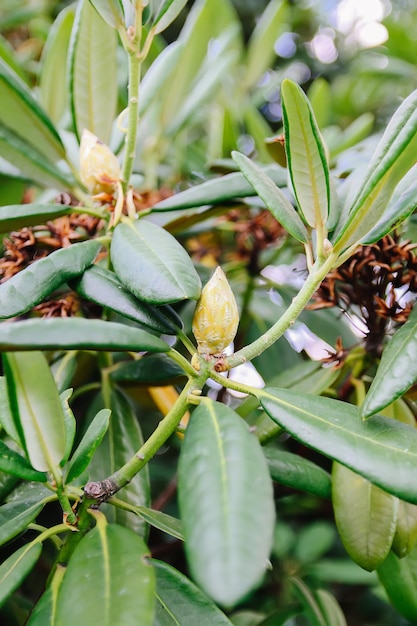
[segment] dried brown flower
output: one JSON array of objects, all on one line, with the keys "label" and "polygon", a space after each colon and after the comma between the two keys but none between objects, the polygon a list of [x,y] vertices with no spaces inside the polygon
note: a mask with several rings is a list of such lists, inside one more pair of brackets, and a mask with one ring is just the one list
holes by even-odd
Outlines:
[{"label": "dried brown flower", "polygon": [[414,251],[417,246],[409,241],[400,242],[398,235],[394,233],[371,245],[359,247],[355,254],[337,269],[329,273],[316,293],[313,303],[309,306],[310,310],[331,307],[337,307],[346,313],[359,315],[368,330],[365,342],[367,350],[377,355],[381,352],[384,338],[388,329],[393,325],[403,324],[407,320],[413,305],[413,300],[404,301],[405,293],[417,293],[417,258]]}]

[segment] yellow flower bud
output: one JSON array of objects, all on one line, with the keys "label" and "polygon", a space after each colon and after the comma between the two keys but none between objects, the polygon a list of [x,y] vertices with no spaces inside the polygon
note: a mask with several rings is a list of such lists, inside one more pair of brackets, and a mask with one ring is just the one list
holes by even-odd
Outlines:
[{"label": "yellow flower bud", "polygon": [[86,129],[83,129],[80,147],[80,176],[82,182],[91,194],[98,194],[102,192],[109,193],[113,193],[121,175],[119,162],[108,146],[103,143],[92,133]]},{"label": "yellow flower bud", "polygon": [[209,281],[203,289],[195,310],[192,326],[193,333],[197,341],[197,348],[199,353],[205,355],[221,355],[223,351],[233,340],[236,334],[239,322],[238,310],[235,298],[223,270],[219,266]]}]

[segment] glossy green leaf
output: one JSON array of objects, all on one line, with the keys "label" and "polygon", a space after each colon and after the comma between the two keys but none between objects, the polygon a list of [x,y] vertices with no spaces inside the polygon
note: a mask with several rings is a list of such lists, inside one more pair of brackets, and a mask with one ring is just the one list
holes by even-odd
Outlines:
[{"label": "glossy green leaf", "polygon": [[331,118],[332,100],[331,88],[329,82],[324,77],[320,76],[313,80],[309,88],[307,94],[317,123],[320,129],[328,126]]},{"label": "glossy green leaf", "polygon": [[[221,177],[211,179],[201,184],[189,188],[156,204],[152,207],[152,211],[166,211],[190,208],[213,204],[218,204],[232,199],[253,196],[257,193],[252,185],[248,183],[244,176],[240,173],[235,173],[227,174]],[[281,186],[285,186],[287,181],[287,174],[285,170],[274,165],[261,168],[265,175],[272,180],[275,185]]]},{"label": "glossy green leaf", "polygon": [[406,98],[394,114],[383,135],[363,176],[348,214],[337,231],[334,240],[335,249],[342,251],[354,243],[362,240],[380,220],[385,211],[395,187],[406,173],[417,162],[417,90]]},{"label": "glossy green leaf", "polygon": [[111,258],[116,273],[124,285],[137,297],[147,302],[155,304],[164,304],[189,298],[198,300],[201,290],[201,281],[185,249],[167,231],[147,220],[142,219],[135,222],[121,223],[116,227],[113,235],[111,247]]},{"label": "glossy green leaf", "polygon": [[318,603],[321,609],[326,625],[331,626],[348,626],[346,619],[340,606],[335,597],[328,590],[318,589],[315,594]]},{"label": "glossy green leaf", "polygon": [[0,319],[9,318],[23,314],[40,302],[48,295],[68,280],[80,274],[93,263],[101,247],[100,243],[94,240],[74,244],[66,248],[60,249],[33,263],[15,275],[7,281],[0,285]]},{"label": "glossy green leaf", "polygon": [[0,378],[0,424],[5,431],[11,438],[15,442],[23,449],[22,441],[15,424],[11,410],[8,395],[6,379],[3,375]]},{"label": "glossy green leaf", "polygon": [[192,88],[185,98],[180,108],[169,122],[166,131],[168,135],[176,135],[181,129],[189,127],[193,120],[198,119],[204,106],[216,97],[221,87],[224,80],[224,76],[232,73],[238,59],[235,51],[228,49],[230,40],[235,34],[235,30],[232,26],[233,30],[224,32],[217,40],[218,49],[214,57],[212,52],[208,51],[207,56],[198,74],[193,83]]},{"label": "glossy green leaf", "polygon": [[70,105],[73,122],[77,135],[81,137],[83,129],[87,129],[105,143],[109,143],[112,125],[116,115],[117,95],[117,38],[116,31],[103,20],[88,0],[79,1],[71,38],[69,64]]},{"label": "glossy green leaf", "polygon": [[259,81],[266,70],[270,68],[273,61],[276,55],[274,48],[276,42],[280,35],[286,27],[286,22],[288,15],[288,7],[285,0],[272,0],[266,4],[266,8],[258,20],[250,38],[247,49],[245,75],[245,83],[248,87],[252,87]]},{"label": "glossy green leaf", "polygon": [[0,506],[0,545],[4,544],[26,530],[28,525],[34,521],[42,510],[45,503],[37,498],[32,500],[28,499],[24,501],[15,501],[9,502]]},{"label": "glossy green leaf", "polygon": [[0,206],[0,233],[7,233],[13,230],[18,230],[24,227],[47,223],[46,222],[71,213],[74,211],[74,207],[56,204],[25,204],[21,205]]},{"label": "glossy green leaf", "polygon": [[119,351],[135,351],[168,352],[169,346],[162,340],[141,329],[133,328],[122,324],[93,319],[75,318],[56,318],[52,319],[32,319],[11,324],[7,323],[0,324],[0,350],[49,350],[66,349],[70,350],[79,349]]},{"label": "glossy green leaf", "polygon": [[2,157],[17,168],[20,172],[19,176],[32,181],[36,184],[43,186],[48,186],[54,189],[67,190],[74,184],[74,180],[70,175],[63,172],[56,164],[46,160],[44,156],[39,150],[37,146],[30,145],[26,140],[13,133],[6,127],[2,125],[0,120],[0,150]]},{"label": "glossy green leaf", "polygon": [[110,26],[116,28],[124,27],[124,19],[123,6],[120,0],[89,0],[98,13],[105,22]]},{"label": "glossy green leaf", "polygon": [[271,477],[276,481],[283,485],[322,497],[330,498],[331,494],[331,477],[326,471],[314,463],[295,454],[271,447],[264,447],[264,453],[267,460]]},{"label": "glossy green leaf", "polygon": [[162,386],[172,383],[173,379],[184,376],[184,370],[176,363],[171,359],[164,355],[146,355],[140,359],[135,361],[121,363],[120,366],[111,373],[112,380],[119,382],[132,382],[136,384],[141,384]]},{"label": "glossy green leaf", "polygon": [[289,579],[293,586],[296,595],[304,606],[305,612],[308,618],[308,622],[313,626],[331,626],[326,621],[326,620],[319,602],[313,590],[309,588],[307,584],[302,580],[298,578],[293,577]]},{"label": "glossy green leaf", "polygon": [[58,594],[56,617],[56,626],[71,626],[75,624],[99,624],[103,626],[114,626],[119,623],[125,626],[152,626],[154,613],[155,573],[147,558],[148,549],[142,539],[132,531],[119,525],[100,523],[81,540],[71,557]]},{"label": "glossy green leaf", "polygon": [[50,366],[58,389],[61,394],[69,389],[73,381],[77,368],[79,357],[78,351],[71,351],[65,353],[57,354],[55,359],[50,362]]},{"label": "glossy green leaf", "polygon": [[0,471],[16,476],[25,480],[30,480],[42,482],[46,481],[47,477],[45,473],[34,470],[33,468],[24,457],[8,447],[4,442],[0,440]]},{"label": "glossy green leaf", "polygon": [[417,506],[400,500],[398,510],[398,517],[395,536],[392,545],[392,549],[399,558],[402,558],[411,552],[416,545],[417,541]]},{"label": "glossy green leaf", "polygon": [[14,135],[26,142],[28,147],[34,148],[50,163],[54,163],[65,157],[65,150],[62,142],[55,128],[46,114],[35,99],[27,86],[7,65],[4,61],[0,58],[0,99],[2,103],[0,115],[0,125],[4,126]]},{"label": "glossy green leaf", "polygon": [[70,286],[78,292],[81,296],[128,318],[158,332],[168,334],[176,334],[182,326],[181,320],[172,308],[167,306],[156,307],[139,300],[129,291],[122,284],[114,273],[94,265],[84,272],[82,276],[70,282]]},{"label": "glossy green leaf", "polygon": [[65,111],[68,98],[67,57],[71,31],[74,20],[74,7],[68,7],[59,13],[54,23],[49,31],[47,41],[42,53],[41,62],[41,68],[39,82],[39,91],[40,101],[44,109],[55,124],[59,123]]},{"label": "glossy green leaf", "polygon": [[290,202],[268,176],[257,165],[244,155],[237,152],[231,154],[245,177],[252,186],[276,219],[280,222],[293,237],[302,242],[307,242],[309,238],[306,227]]},{"label": "glossy green leaf", "polygon": [[25,626],[56,626],[55,614],[57,598],[60,585],[62,581],[66,568],[58,563],[54,572],[52,579],[44,592],[32,610]]},{"label": "glossy green leaf", "polygon": [[39,351],[2,354],[7,383],[10,403],[17,428],[24,442],[25,448],[32,466],[40,472],[54,470],[59,464],[65,453],[65,432],[63,411],[58,392],[45,356]]},{"label": "glossy green leaf", "polygon": [[[89,467],[90,480],[101,480],[106,476],[111,475],[133,457],[143,444],[143,439],[139,423],[132,405],[126,396],[117,389],[111,392],[110,405],[112,411],[108,430],[101,444],[97,450]],[[150,505],[150,492],[148,467],[146,465],[129,483],[124,489],[117,493],[117,500],[127,504],[131,507],[146,507]],[[133,530],[139,535],[144,536],[146,532],[146,525],[142,516],[136,511],[132,513],[120,507],[107,505],[103,510],[109,522],[118,523]]]},{"label": "glossy green leaf", "polygon": [[373,381],[361,409],[361,416],[365,418],[382,410],[407,391],[417,379],[417,362],[415,358],[417,346],[417,307],[411,314],[408,320],[394,335],[390,340],[383,351],[380,363]]},{"label": "glossy green leaf", "polygon": [[391,551],[384,563],[378,569],[378,575],[380,580],[386,591],[390,601],[400,614],[414,624],[417,620],[417,550],[416,549],[404,558],[400,559]]},{"label": "glossy green leaf", "polygon": [[101,442],[108,428],[111,411],[107,409],[101,409],[97,414],[89,426],[81,441],[70,460],[67,471],[66,478],[66,482],[70,483],[76,478],[81,475],[88,466],[94,453]]},{"label": "glossy green leaf", "polygon": [[38,543],[31,543],[21,547],[3,562],[0,566],[0,606],[2,606],[6,600],[20,585],[35,565],[40,556],[42,549],[42,545]]},{"label": "glossy green leaf", "polygon": [[283,116],[287,162],[294,192],[299,206],[308,224],[314,228],[318,228],[326,223],[329,214],[330,192],[329,171],[324,147],[316,121],[310,104],[300,86],[286,78],[282,84],[281,89],[283,108]]},{"label": "glossy green leaf", "polygon": [[184,540],[181,521],[178,519],[164,513],[160,511],[141,506],[139,506],[134,508],[139,516],[140,515],[143,519],[145,521],[152,526],[182,541]]},{"label": "glossy green leaf", "polygon": [[198,584],[218,603],[229,606],[234,605],[259,582],[266,565],[272,545],[272,536],[275,516],[271,481],[264,456],[257,440],[249,431],[247,425],[229,408],[222,404],[207,399],[194,411],[186,432],[179,462],[179,501],[186,542],[186,551],[191,571]]},{"label": "glossy green leaf", "polygon": [[182,48],[182,53],[179,57],[175,69],[166,82],[162,97],[159,103],[161,108],[158,127],[166,127],[181,108],[185,100],[193,88],[193,84],[206,56],[209,42],[219,37],[232,25],[238,23],[234,8],[231,2],[222,0],[201,0],[192,5],[179,38]]},{"label": "glossy green leaf", "polygon": [[344,402],[283,389],[266,388],[256,392],[263,407],[269,416],[298,440],[350,468],[388,492],[410,502],[417,503],[417,487],[415,483],[413,469],[417,460],[417,430],[392,419],[379,416],[373,417],[366,421],[360,419],[357,408]]},{"label": "glossy green leaf", "polygon": [[177,62],[183,50],[182,44],[178,41],[174,41],[165,47],[163,51],[157,56],[155,60],[147,71],[140,84],[140,90],[139,111],[141,116],[148,110],[149,106],[153,104],[158,98],[163,97],[163,91],[165,82],[177,66]]},{"label": "glossy green leaf", "polygon": [[176,18],[187,3],[188,0],[162,0],[158,9],[158,11],[153,20],[152,27],[155,31],[156,34],[163,32]]},{"label": "glossy green leaf", "polygon": [[232,626],[232,622],[222,612],[202,591],[180,572],[164,562],[152,559],[151,562],[156,572],[156,614],[153,626],[195,626],[199,624],[203,626]]},{"label": "glossy green leaf", "polygon": [[413,166],[409,172],[404,177],[394,192],[390,201],[382,217],[370,232],[369,231],[363,241],[364,245],[377,241],[397,227],[415,210],[417,203],[417,185],[416,180],[417,166]]},{"label": "glossy green leaf", "polygon": [[[65,465],[71,453],[76,433],[76,419],[69,405],[69,399],[71,398],[73,391],[72,389],[67,389],[60,393],[60,399],[62,406],[64,417],[65,438],[66,444],[66,448],[65,453],[61,461],[61,466]],[[56,379],[54,375],[55,384],[56,383]]]},{"label": "glossy green leaf", "polygon": [[355,562],[368,571],[376,569],[385,559],[390,551],[396,529],[398,510],[398,499],[382,490],[354,472],[336,462],[333,466],[332,481],[333,506],[336,523],[340,537],[347,552]]}]

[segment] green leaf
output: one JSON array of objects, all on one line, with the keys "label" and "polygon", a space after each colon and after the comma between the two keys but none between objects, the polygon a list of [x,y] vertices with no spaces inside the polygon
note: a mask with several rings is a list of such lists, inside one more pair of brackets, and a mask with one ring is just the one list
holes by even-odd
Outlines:
[{"label": "green leaf", "polygon": [[355,562],[368,571],[373,571],[385,560],[391,548],[396,528],[398,509],[398,499],[387,493],[342,465],[335,463],[333,467],[332,479],[333,505],[336,523],[340,537],[347,552]]},{"label": "green leaf", "polygon": [[55,219],[62,216],[74,212],[74,207],[56,204],[24,204],[22,205],[12,205],[0,207],[0,233],[7,233],[13,230],[18,230],[24,227],[47,223],[46,221]]},{"label": "green leaf", "polygon": [[156,573],[156,614],[153,626],[195,626],[199,624],[206,624],[210,626],[232,626],[232,623],[216,605],[195,585],[181,573],[169,565],[161,561],[150,559]]},{"label": "green leaf", "polygon": [[8,395],[6,379],[3,375],[0,378],[0,423],[2,427],[12,440],[18,444],[23,449],[23,445],[14,421],[10,406]]},{"label": "green leaf", "polygon": [[330,498],[331,494],[331,477],[326,471],[312,462],[297,455],[289,452],[266,446],[263,450],[268,463],[270,474],[273,479],[281,484],[322,497]]},{"label": "green leaf", "polygon": [[121,223],[117,226],[114,232],[111,245],[111,258],[116,273],[124,285],[137,297],[147,302],[155,304],[164,304],[189,298],[198,300],[201,290],[201,281],[187,253],[174,237],[163,229],[149,221],[142,219],[135,222]]},{"label": "green leaf", "polygon": [[155,30],[155,34],[158,34],[164,31],[176,18],[187,3],[188,0],[162,0],[157,13],[154,18],[152,25],[152,29]]},{"label": "green leaf", "polygon": [[145,521],[152,526],[182,541],[184,540],[181,521],[178,519],[164,513],[160,511],[141,506],[135,507],[135,511]]},{"label": "green leaf", "polygon": [[59,13],[55,21],[49,31],[47,41],[42,53],[41,62],[41,68],[39,82],[39,91],[40,101],[43,107],[55,124],[59,123],[65,111],[67,103],[68,97],[67,57],[71,32],[74,20],[74,7],[68,7]]},{"label": "green leaf", "polygon": [[[105,476],[111,475],[133,457],[143,444],[143,439],[139,423],[132,405],[124,394],[117,390],[113,390],[110,397],[111,416],[108,430],[101,444],[97,450],[89,467],[90,480],[100,480]],[[147,466],[129,482],[125,488],[116,495],[118,500],[136,509],[142,506],[148,506],[150,502],[149,472]],[[144,537],[146,531],[146,525],[143,517],[137,517],[141,514],[136,510],[132,513],[117,506],[108,505],[103,509],[109,522],[118,523],[129,528]]]},{"label": "green leaf", "polygon": [[315,593],[317,601],[321,609],[326,624],[330,626],[348,626],[345,617],[341,608],[335,597],[329,592],[319,588]]},{"label": "green leaf", "polygon": [[[60,399],[62,406],[64,417],[65,438],[66,444],[66,448],[65,453],[61,461],[61,466],[65,465],[71,453],[76,433],[76,419],[69,405],[69,400],[72,395],[73,391],[72,389],[67,389],[60,393]],[[56,382],[56,377],[54,376],[55,384]]]},{"label": "green leaf", "polygon": [[368,232],[362,243],[367,244],[377,241],[391,231],[399,226],[415,210],[417,203],[417,185],[416,180],[417,166],[413,166],[401,181],[394,192],[390,201],[382,217],[370,232]]},{"label": "green leaf", "polygon": [[336,251],[343,251],[351,245],[362,240],[374,227],[383,216],[395,187],[417,160],[417,90],[407,97],[394,114],[383,135],[364,174],[349,212],[346,218],[335,233],[334,244]]},{"label": "green leaf", "polygon": [[54,189],[67,190],[74,184],[74,180],[70,175],[65,173],[54,163],[48,161],[40,151],[37,146],[33,146],[28,143],[25,138],[21,138],[2,125],[0,120],[0,151],[3,158],[20,170],[20,176],[30,180],[38,185],[51,187]]},{"label": "green leaf", "polygon": [[391,552],[383,564],[378,569],[378,576],[388,595],[390,601],[397,611],[408,620],[414,624],[417,620],[417,551],[415,548],[413,552],[400,560],[395,554]]},{"label": "green leaf", "polygon": [[127,382],[134,382],[135,384],[154,385],[161,386],[171,384],[174,379],[184,375],[184,371],[180,366],[167,356],[162,354],[158,355],[146,355],[140,359],[134,361],[121,363],[119,367],[110,373],[111,379],[120,383]]},{"label": "green leaf", "polygon": [[141,82],[140,87],[139,113],[142,117],[150,106],[154,104],[159,98],[163,97],[163,93],[165,82],[171,74],[177,67],[178,60],[183,50],[182,44],[178,41],[174,41],[165,47],[161,53],[157,56],[155,60],[147,71]]},{"label": "green leaf", "polygon": [[46,114],[35,99],[27,86],[7,65],[4,61],[0,58],[0,99],[2,103],[0,114],[0,125],[5,126],[11,134],[15,135],[29,147],[34,148],[51,164],[65,158],[65,150],[62,142],[55,128]]},{"label": "green leaf", "polygon": [[118,525],[100,523],[81,540],[72,555],[58,593],[56,616],[57,626],[73,626],[73,624],[99,624],[103,626],[112,626],[119,624],[126,626],[152,626],[154,613],[155,573],[147,559],[148,549],[142,539],[131,530]]},{"label": "green leaf", "polygon": [[[240,172],[223,175],[224,176],[211,179],[199,185],[196,185],[164,200],[158,203],[152,207],[152,211],[166,211],[198,207],[213,204],[217,204],[238,198],[254,196],[257,193],[252,185],[246,181],[245,177]],[[270,178],[275,185],[282,186],[286,185],[287,176],[285,170],[274,165],[261,168],[264,173]]]},{"label": "green leaf", "polygon": [[266,8],[258,20],[252,33],[247,47],[246,64],[245,63],[246,71],[244,80],[246,87],[253,87],[261,78],[265,71],[271,67],[271,64],[276,56],[274,49],[275,44],[280,35],[287,26],[286,22],[288,15],[288,8],[287,3],[283,0],[272,0],[266,4]]},{"label": "green leaf", "polygon": [[309,238],[306,228],[301,219],[292,205],[277,186],[273,182],[257,165],[244,155],[234,151],[232,156],[245,177],[252,186],[276,219],[280,222],[293,237],[302,242],[307,242]]},{"label": "green leaf", "polygon": [[378,369],[361,408],[361,414],[364,419],[380,411],[404,394],[417,379],[417,362],[415,358],[417,346],[417,307],[412,312],[408,320],[392,337],[384,349]]},{"label": "green leaf", "polygon": [[103,20],[110,26],[117,29],[121,27],[124,28],[124,17],[123,6],[120,0],[90,0],[91,3]]},{"label": "green leaf", "polygon": [[20,585],[35,565],[40,556],[42,549],[42,545],[38,543],[31,543],[21,547],[8,558],[0,565],[0,606],[2,606],[6,600]]},{"label": "green leaf", "polygon": [[59,589],[61,583],[66,569],[63,565],[58,564],[50,581],[48,586],[31,612],[28,620],[25,626],[56,626],[56,606]]},{"label": "green leaf", "polygon": [[247,425],[229,408],[222,404],[207,399],[195,409],[186,431],[179,464],[179,503],[186,542],[185,546],[191,572],[199,585],[218,603],[229,606],[234,605],[258,584],[265,569],[271,548],[275,516],[271,481],[264,456],[257,440],[249,431]]},{"label": "green leaf", "polygon": [[308,90],[308,97],[317,123],[320,129],[321,128],[327,127],[331,118],[332,102],[332,97],[330,84],[326,79],[320,76],[315,78]]},{"label": "green leaf", "polygon": [[0,471],[10,474],[29,481],[33,480],[34,481],[44,482],[48,479],[45,473],[34,470],[33,468],[24,457],[8,447],[4,442],[0,440]]},{"label": "green leaf", "polygon": [[171,335],[175,335],[182,326],[181,320],[172,308],[168,306],[156,307],[139,300],[126,289],[114,273],[94,265],[84,272],[82,276],[70,282],[70,286],[83,297],[141,324],[155,331]]},{"label": "green leaf", "polygon": [[217,39],[217,45],[215,57],[211,51],[208,51],[207,56],[180,108],[175,114],[169,122],[166,131],[169,136],[177,134],[181,129],[186,128],[195,120],[200,119],[202,108],[215,98],[221,88],[224,81],[224,76],[232,73],[234,67],[236,66],[238,58],[234,49],[230,50],[230,40],[234,38],[236,31],[236,27],[232,26],[227,30]]},{"label": "green leaf", "polygon": [[143,330],[126,326],[122,324],[93,319],[75,318],[55,318],[53,319],[32,319],[20,322],[0,324],[0,350],[33,350],[82,349],[112,351],[135,351],[168,352],[170,348],[165,342]]},{"label": "green leaf", "polygon": [[322,609],[315,594],[312,589],[309,588],[305,582],[298,578],[293,577],[289,579],[292,584],[296,595],[304,606],[308,619],[308,623],[314,626],[331,626],[326,621],[322,611]]},{"label": "green leaf", "polygon": [[69,60],[70,104],[74,128],[80,139],[83,129],[87,129],[99,138],[103,143],[109,144],[112,125],[116,115],[117,97],[117,32],[103,20],[88,0],[81,0],[78,4],[77,11],[71,37]]},{"label": "green leaf", "polygon": [[26,530],[28,525],[35,520],[44,507],[45,501],[41,501],[37,498],[35,499],[27,499],[24,501],[12,501],[0,506],[0,545],[4,544]]},{"label": "green leaf", "polygon": [[0,320],[20,315],[28,311],[65,282],[83,272],[87,267],[93,263],[101,246],[100,241],[90,240],[60,249],[33,263],[15,275],[7,281],[0,285]]},{"label": "green leaf", "polygon": [[415,483],[413,469],[417,460],[417,430],[392,419],[379,416],[373,417],[366,421],[360,420],[357,408],[344,402],[283,389],[266,388],[256,392],[263,407],[270,417],[298,440],[348,467],[383,489],[407,501],[417,503],[417,487]]},{"label": "green leaf", "polygon": [[330,192],[329,171],[325,151],[318,127],[309,101],[300,87],[288,79],[284,79],[281,88],[283,107],[283,117],[285,137],[285,145],[288,167],[296,199],[301,210],[308,224],[316,229],[325,224],[329,215]]},{"label": "green leaf", "polygon": [[398,510],[398,517],[395,536],[393,542],[392,549],[399,558],[402,558],[411,552],[416,545],[417,541],[417,506],[400,500]]},{"label": "green leaf", "polygon": [[89,426],[80,443],[74,453],[68,465],[66,477],[66,482],[69,483],[82,474],[89,464],[94,453],[101,442],[108,428],[111,411],[107,409],[101,409],[97,414]]},{"label": "green leaf", "polygon": [[41,472],[54,470],[59,464],[65,453],[65,437],[64,416],[58,392],[45,356],[39,351],[2,354],[8,388],[10,403],[16,422],[30,461],[33,467]]}]

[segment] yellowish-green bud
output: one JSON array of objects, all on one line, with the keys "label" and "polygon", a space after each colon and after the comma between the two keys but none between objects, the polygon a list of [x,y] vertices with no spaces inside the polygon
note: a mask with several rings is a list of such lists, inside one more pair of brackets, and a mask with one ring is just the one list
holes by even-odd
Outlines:
[{"label": "yellowish-green bud", "polygon": [[109,193],[114,192],[117,184],[121,176],[119,161],[107,145],[103,143],[92,133],[86,129],[83,129],[80,147],[80,178],[90,194]]},{"label": "yellowish-green bud", "polygon": [[223,270],[219,266],[209,281],[203,289],[195,310],[192,326],[193,333],[197,341],[197,348],[199,353],[205,355],[221,355],[223,351],[235,338],[239,322],[239,314],[235,298]]}]

